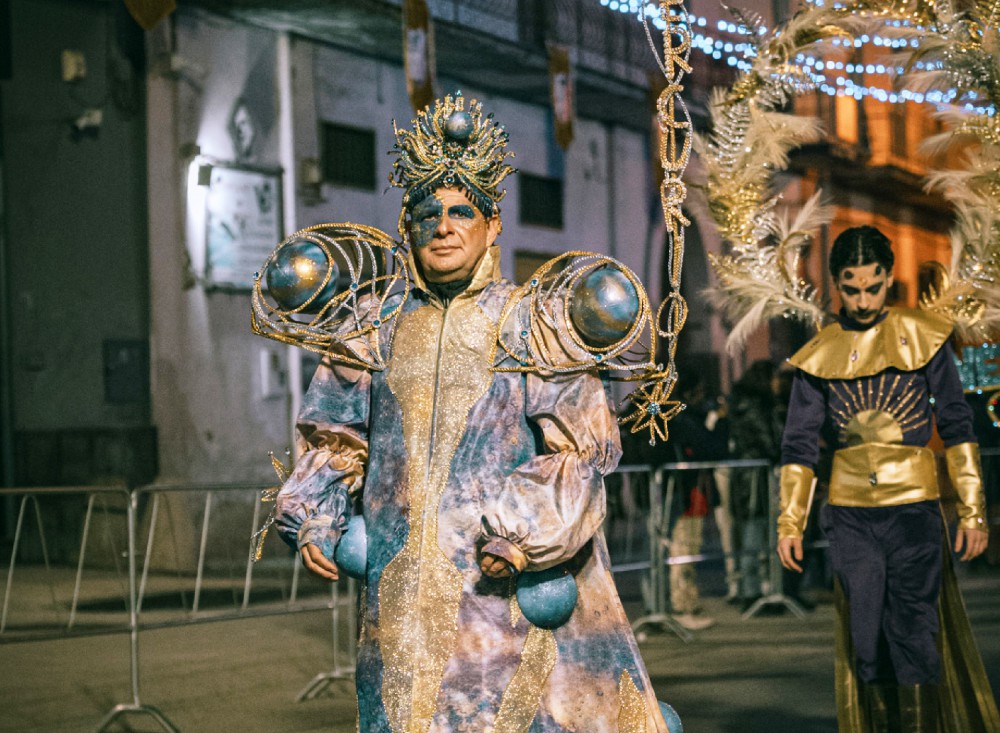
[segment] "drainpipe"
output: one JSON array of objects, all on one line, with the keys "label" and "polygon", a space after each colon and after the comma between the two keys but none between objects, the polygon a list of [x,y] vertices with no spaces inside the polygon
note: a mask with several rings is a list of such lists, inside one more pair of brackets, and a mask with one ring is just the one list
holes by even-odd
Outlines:
[{"label": "drainpipe", "polygon": [[[284,235],[298,230],[296,211],[296,192],[297,182],[295,152],[293,109],[294,96],[293,91],[292,40],[288,32],[281,32],[278,37],[276,58],[279,107],[279,160],[284,173],[282,192]],[[286,419],[289,429],[289,447],[293,460],[298,457],[295,453],[296,439],[295,422],[301,408],[302,361],[299,347],[290,345],[286,347],[287,361],[287,410]]]},{"label": "drainpipe", "polygon": [[608,236],[609,256],[618,259],[617,246],[616,194],[616,185],[614,151],[614,143],[615,137],[613,124],[605,122],[606,152],[606,173],[608,205]]}]

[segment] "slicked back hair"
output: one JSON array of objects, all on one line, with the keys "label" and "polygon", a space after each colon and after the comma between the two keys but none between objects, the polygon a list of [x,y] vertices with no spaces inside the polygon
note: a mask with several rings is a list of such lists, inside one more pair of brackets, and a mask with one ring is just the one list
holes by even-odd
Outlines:
[{"label": "slicked back hair", "polygon": [[877,228],[865,225],[847,229],[836,238],[830,253],[829,264],[831,275],[835,280],[839,279],[841,271],[846,268],[879,263],[886,271],[886,275],[891,274],[894,262],[894,257],[889,239]]}]

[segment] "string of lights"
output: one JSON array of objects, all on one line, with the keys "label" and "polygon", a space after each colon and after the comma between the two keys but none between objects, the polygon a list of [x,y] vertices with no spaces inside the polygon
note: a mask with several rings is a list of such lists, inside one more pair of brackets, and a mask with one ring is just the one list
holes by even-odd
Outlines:
[{"label": "string of lights", "polygon": [[[857,74],[901,76],[906,72],[903,66],[883,63],[866,63],[831,60],[801,54],[794,59],[809,75],[817,91],[832,96],[850,96],[859,101],[867,97],[891,104],[914,102],[919,104],[928,103],[939,107],[960,104],[970,111],[991,116],[996,112],[992,106],[977,106],[975,97],[960,100],[956,91],[943,92],[939,90],[920,92],[907,89],[896,90],[856,82],[851,76]],[[722,61],[740,71],[749,71],[755,51],[753,44],[743,40],[727,39],[714,36],[712,31],[729,34],[743,39],[752,33],[745,25],[720,19],[716,21],[688,12],[692,47],[713,59]],[[879,35],[863,34],[855,38],[834,38],[827,41],[831,46],[841,49],[859,49],[869,44],[889,50],[919,47],[919,39],[887,38]],[[643,15],[655,26],[663,30],[664,24],[655,5],[644,0],[600,0],[601,4],[611,10],[639,17]],[[939,68],[939,64],[918,62],[912,67],[917,70],[930,70]],[[893,20],[886,24],[894,27],[917,27],[905,20]],[[767,33],[766,27],[752,31],[761,34]],[[823,6],[822,2],[814,0],[813,4]]]}]

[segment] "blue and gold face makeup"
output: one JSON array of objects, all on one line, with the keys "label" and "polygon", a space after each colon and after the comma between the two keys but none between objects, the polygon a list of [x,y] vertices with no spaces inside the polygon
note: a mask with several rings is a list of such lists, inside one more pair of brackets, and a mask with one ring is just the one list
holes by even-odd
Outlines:
[{"label": "blue and gold face makeup", "polygon": [[409,233],[414,255],[425,277],[432,282],[443,282],[470,277],[499,232],[499,217],[486,219],[464,191],[456,188],[444,187],[414,206],[410,213]]},{"label": "blue and gold face makeup", "polygon": [[419,248],[427,245],[433,238],[441,223],[442,216],[446,215],[453,221],[456,226],[462,226],[475,221],[479,212],[474,206],[468,203],[456,203],[449,206],[445,212],[444,204],[436,194],[427,198],[413,208],[411,218],[411,236],[414,246]]}]

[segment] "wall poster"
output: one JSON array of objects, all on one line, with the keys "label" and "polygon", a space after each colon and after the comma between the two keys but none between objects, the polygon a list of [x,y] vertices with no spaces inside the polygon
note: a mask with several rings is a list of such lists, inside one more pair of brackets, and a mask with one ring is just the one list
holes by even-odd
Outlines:
[{"label": "wall poster", "polygon": [[283,236],[282,217],[281,171],[277,169],[266,169],[215,163],[211,168],[206,201],[206,238],[205,283],[210,288],[249,290],[253,287],[254,275]]}]

